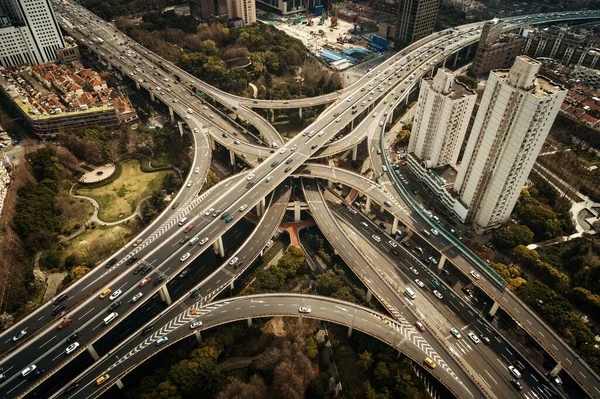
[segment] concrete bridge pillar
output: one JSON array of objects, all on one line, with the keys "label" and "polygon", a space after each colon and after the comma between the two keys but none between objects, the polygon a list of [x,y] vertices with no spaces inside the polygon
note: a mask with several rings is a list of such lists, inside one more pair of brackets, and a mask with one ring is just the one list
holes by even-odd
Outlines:
[{"label": "concrete bridge pillar", "polygon": [[441,67],[444,68],[445,68],[445,66],[447,58],[444,58],[442,61]]},{"label": "concrete bridge pillar", "polygon": [[372,291],[368,289],[367,288],[366,300],[369,304],[371,302],[372,296]]},{"label": "concrete bridge pillar", "polygon": [[166,303],[167,305],[171,305],[172,303],[172,301],[167,287],[165,283],[159,290],[159,295],[162,301]]},{"label": "concrete bridge pillar", "polygon": [[153,92],[151,91],[149,91],[150,97],[152,102],[155,102],[155,97]]},{"label": "concrete bridge pillar", "polygon": [[234,281],[236,280],[232,280],[230,284],[230,289],[233,290],[234,288]]},{"label": "concrete bridge pillar", "polygon": [[499,307],[499,303],[496,301],[495,300],[488,314],[489,316],[494,317]]},{"label": "concrete bridge pillar", "polygon": [[561,362],[558,362],[556,366],[548,373],[550,377],[555,377],[562,371],[563,367]]},{"label": "concrete bridge pillar", "polygon": [[213,247],[215,254],[219,255],[222,257],[224,257],[225,256],[224,247],[222,239],[222,237],[220,237],[213,243]]},{"label": "concrete bridge pillar", "polygon": [[121,390],[124,388],[124,385],[121,379],[117,379],[115,383],[117,387]]},{"label": "concrete bridge pillar", "polygon": [[212,137],[211,135],[209,139],[210,141],[210,147],[212,151],[215,151],[216,149],[216,142]]},{"label": "concrete bridge pillar", "polygon": [[394,217],[391,226],[391,230],[390,228],[389,234],[393,236],[396,231],[397,231],[398,227],[398,218],[396,217]]},{"label": "concrete bridge pillar", "polygon": [[261,217],[264,213],[266,209],[266,202],[265,198],[262,198],[258,204],[256,209],[257,211],[257,216]]},{"label": "concrete bridge pillar", "polygon": [[444,254],[440,254],[440,259],[437,266],[438,270],[442,270],[446,260],[446,256]]},{"label": "concrete bridge pillar", "polygon": [[299,111],[299,118],[303,118],[302,106],[301,108],[300,106]]},{"label": "concrete bridge pillar", "polygon": [[181,136],[183,136],[184,133],[183,128],[183,124],[182,122],[178,122],[179,131]]},{"label": "concrete bridge pillar", "polygon": [[353,329],[351,325],[348,329],[348,337],[350,338],[352,334]]},{"label": "concrete bridge pillar", "polygon": [[409,91],[406,96],[405,102],[405,106],[408,107],[409,103],[409,101],[410,91]]},{"label": "concrete bridge pillar", "polygon": [[455,54],[453,62],[453,68],[455,68],[458,60],[459,52],[458,50]]},{"label": "concrete bridge pillar", "polygon": [[235,165],[235,154],[233,150],[229,150],[230,162],[230,163],[232,166]]},{"label": "concrete bridge pillar", "polygon": [[168,107],[169,113],[170,118],[171,122],[174,122],[174,112],[172,107]]},{"label": "concrete bridge pillar", "polygon": [[140,85],[138,81],[135,81],[135,85],[137,90],[140,90]]},{"label": "concrete bridge pillar", "polygon": [[358,144],[356,144],[352,149],[352,161],[356,161],[357,159]]},{"label": "concrete bridge pillar", "polygon": [[93,348],[92,344],[89,344],[86,348],[91,357],[96,361],[100,358],[94,347]]},{"label": "concrete bridge pillar", "polygon": [[295,201],[294,206],[294,221],[297,222],[301,221],[301,206],[299,202],[297,201]]},{"label": "concrete bridge pillar", "polygon": [[253,322],[252,323],[252,318],[250,317],[247,319],[248,327],[251,327]]},{"label": "concrete bridge pillar", "polygon": [[202,341],[201,331],[200,330],[196,330],[195,333],[196,338],[198,343],[200,344]]},{"label": "concrete bridge pillar", "polygon": [[365,212],[367,215],[370,211],[371,207],[371,199],[370,197],[366,197]]},{"label": "concrete bridge pillar", "polygon": [[271,123],[274,123],[275,121],[275,110],[273,109],[271,109]]},{"label": "concrete bridge pillar", "polygon": [[356,120],[352,119],[350,123],[350,129],[353,130],[354,128],[354,121]]}]

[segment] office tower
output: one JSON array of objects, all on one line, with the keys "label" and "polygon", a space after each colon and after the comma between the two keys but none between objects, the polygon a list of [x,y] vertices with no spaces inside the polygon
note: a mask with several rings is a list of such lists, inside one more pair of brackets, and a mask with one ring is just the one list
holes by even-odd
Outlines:
[{"label": "office tower", "polygon": [[541,64],[526,56],[518,56],[510,70],[491,71],[454,185],[454,189],[469,209],[467,219],[473,221],[474,227],[480,231],[495,227],[509,219],[510,215],[566,95],[566,90],[554,84],[541,76],[536,76]]},{"label": "office tower", "polygon": [[395,40],[397,48],[402,43],[411,43],[429,35],[433,32],[434,27],[437,16],[439,4],[439,0],[399,0],[396,18]]},{"label": "office tower", "polygon": [[57,50],[64,47],[64,40],[55,17],[50,0],[0,0],[0,62],[4,67],[25,64],[36,65],[57,60]]},{"label": "office tower", "polygon": [[223,16],[227,16],[227,0],[189,0],[190,13],[194,17],[198,19],[205,20],[209,20]]},{"label": "office tower", "polygon": [[456,164],[475,103],[477,94],[461,83],[457,82],[453,73],[445,68],[439,68],[434,78],[424,79],[421,85],[412,131],[407,152],[412,153],[423,162],[426,168],[435,168],[440,166]]},{"label": "office tower", "polygon": [[483,27],[480,39],[471,69],[475,76],[480,76],[488,74],[491,70],[509,68],[517,56],[523,53],[523,49],[527,39],[516,33],[512,32],[502,33],[504,23],[497,19],[485,23]]},{"label": "office tower", "polygon": [[238,18],[244,21],[245,26],[256,22],[256,4],[255,0],[227,0],[227,11],[230,18]]}]

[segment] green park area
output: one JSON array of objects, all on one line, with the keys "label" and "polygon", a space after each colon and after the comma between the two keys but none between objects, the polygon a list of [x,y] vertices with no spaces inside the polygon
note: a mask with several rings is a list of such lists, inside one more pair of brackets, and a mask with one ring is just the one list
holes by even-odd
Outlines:
[{"label": "green park area", "polygon": [[100,187],[88,189],[79,189],[77,193],[80,195],[88,196],[95,199],[99,205],[99,210],[98,217],[103,221],[109,222],[118,220],[128,216],[134,212],[139,201],[144,198],[151,195],[155,191],[160,189],[166,176],[173,172],[167,171],[159,171],[151,173],[146,173],[141,170],[139,161],[135,160],[128,160],[121,164],[122,171],[119,177],[114,181],[106,185]]}]

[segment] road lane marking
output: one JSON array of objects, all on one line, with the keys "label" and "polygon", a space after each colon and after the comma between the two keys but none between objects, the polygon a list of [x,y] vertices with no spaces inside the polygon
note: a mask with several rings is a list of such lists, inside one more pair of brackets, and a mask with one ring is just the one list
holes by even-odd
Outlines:
[{"label": "road lane marking", "polygon": [[484,370],[487,375],[492,379],[492,382],[493,380],[495,384],[499,384],[497,382],[491,375],[487,370]]},{"label": "road lane marking", "polygon": [[78,320],[80,320],[95,309],[95,307],[92,308],[80,317]]},{"label": "road lane marking", "polygon": [[39,347],[40,349],[42,348],[56,338],[58,337],[55,335]]}]

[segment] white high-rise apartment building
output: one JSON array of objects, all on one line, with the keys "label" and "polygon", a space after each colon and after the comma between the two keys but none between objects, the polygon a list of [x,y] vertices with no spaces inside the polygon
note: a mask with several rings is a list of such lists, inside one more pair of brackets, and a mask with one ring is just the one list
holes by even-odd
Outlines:
[{"label": "white high-rise apartment building", "polygon": [[4,67],[25,64],[36,65],[57,60],[57,50],[65,46],[64,40],[54,14],[50,0],[0,0],[0,64]]},{"label": "white high-rise apartment building", "polygon": [[249,25],[256,22],[256,0],[227,0],[227,11],[230,18],[239,18],[243,20],[245,25]]},{"label": "white high-rise apartment building", "polygon": [[468,219],[473,221],[474,226],[478,231],[488,230],[508,220],[516,202],[566,95],[566,90],[544,78],[536,75],[540,67],[540,63],[526,56],[519,56],[510,71],[498,70],[491,72],[487,83],[454,186],[460,198],[469,208]]},{"label": "white high-rise apartment building", "polygon": [[407,151],[419,158],[427,169],[447,165],[452,165],[456,164],[475,103],[476,99],[476,93],[455,80],[455,75],[450,71],[441,67],[433,79],[424,79],[421,85],[417,107]]}]

